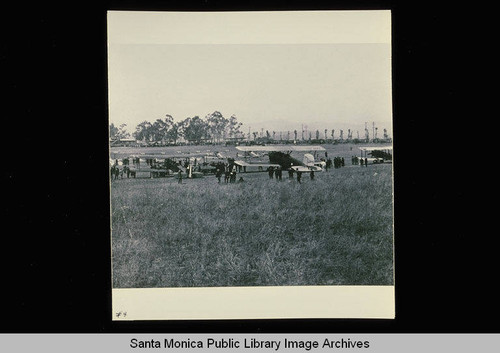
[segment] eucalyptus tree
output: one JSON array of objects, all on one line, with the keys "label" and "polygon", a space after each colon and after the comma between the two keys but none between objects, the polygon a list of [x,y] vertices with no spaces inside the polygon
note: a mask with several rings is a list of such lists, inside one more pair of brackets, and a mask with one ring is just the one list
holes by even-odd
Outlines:
[{"label": "eucalyptus tree", "polygon": [[212,142],[220,143],[223,137],[229,122],[229,120],[225,118],[219,111],[216,111],[210,114],[205,117],[206,127],[208,130],[212,139]]}]

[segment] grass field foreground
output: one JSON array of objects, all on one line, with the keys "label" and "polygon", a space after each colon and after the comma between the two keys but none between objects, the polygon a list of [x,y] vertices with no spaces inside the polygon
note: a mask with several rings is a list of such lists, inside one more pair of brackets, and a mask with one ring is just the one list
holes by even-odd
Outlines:
[{"label": "grass field foreground", "polygon": [[214,176],[185,181],[181,186],[175,179],[128,179],[113,181],[111,186],[113,288],[310,285],[393,285],[393,240],[392,165],[382,164],[367,167],[351,166],[316,174],[315,181],[304,175],[302,184],[289,181],[286,172],[282,181],[270,180],[266,173],[244,174],[245,183],[219,184]]}]

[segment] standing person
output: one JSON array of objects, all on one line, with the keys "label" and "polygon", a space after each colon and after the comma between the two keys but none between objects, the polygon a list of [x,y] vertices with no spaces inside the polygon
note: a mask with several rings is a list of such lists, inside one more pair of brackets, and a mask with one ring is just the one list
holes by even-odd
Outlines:
[{"label": "standing person", "polygon": [[314,172],[314,170],[311,170],[310,173],[310,179],[313,180],[314,180],[314,175],[315,177]]},{"label": "standing person", "polygon": [[279,167],[278,172],[279,181],[282,181],[282,169],[283,168]]},{"label": "standing person", "polygon": [[331,170],[332,165],[332,161],[331,158],[328,158],[326,164],[327,162],[327,172],[330,168]]},{"label": "standing person", "polygon": [[293,176],[294,172],[293,168],[289,168],[288,171],[288,175],[290,180],[293,180]]},{"label": "standing person", "polygon": [[365,168],[366,167],[368,166],[368,162],[366,156],[364,160],[365,164]]},{"label": "standing person", "polygon": [[279,167],[276,167],[274,170],[274,176],[277,181],[279,181]]},{"label": "standing person", "polygon": [[364,163],[364,162],[363,158],[360,158],[360,166],[362,167]]},{"label": "standing person", "polygon": [[272,166],[270,166],[269,168],[268,166],[268,170],[269,178],[272,179],[273,179],[274,170]]},{"label": "standing person", "polygon": [[300,183],[301,183],[301,179],[302,173],[301,171],[297,171],[297,182]]},{"label": "standing person", "polygon": [[225,168],[225,180],[224,178],[225,183],[228,183],[230,178],[230,173],[231,173],[228,165],[226,165]]},{"label": "standing person", "polygon": [[181,184],[182,184],[182,172],[180,169],[178,172],[178,183]]},{"label": "standing person", "polygon": [[218,182],[220,185],[222,173],[220,168],[217,168],[216,173],[216,177],[218,180]]}]

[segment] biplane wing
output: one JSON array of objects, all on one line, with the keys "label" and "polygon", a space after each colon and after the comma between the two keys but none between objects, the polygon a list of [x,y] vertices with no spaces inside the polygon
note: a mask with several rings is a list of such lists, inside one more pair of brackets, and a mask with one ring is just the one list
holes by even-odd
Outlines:
[{"label": "biplane wing", "polygon": [[163,154],[159,153],[161,154],[134,154],[129,156],[129,158],[153,159],[167,159],[178,158],[176,159],[184,158],[199,157],[214,156],[214,154],[212,153],[189,153],[167,154]]},{"label": "biplane wing", "polygon": [[292,166],[291,169],[292,169],[297,172],[297,171],[304,172],[309,172],[313,171],[317,172],[318,171],[322,171],[322,168],[317,166]]},{"label": "biplane wing", "polygon": [[[365,158],[370,163],[375,163],[392,162],[392,156],[393,146],[371,146],[369,147],[358,147],[361,151],[361,158]],[[373,152],[377,152],[377,156]],[[368,157],[369,154],[372,157]]]},{"label": "biplane wing", "polygon": [[359,147],[360,150],[364,152],[379,151],[392,151],[393,149],[393,147],[391,146],[378,146],[376,147]]},{"label": "biplane wing", "polygon": [[255,172],[262,172],[267,171],[269,167],[275,168],[282,167],[278,164],[268,163],[249,163],[245,161],[241,160],[236,160],[235,159],[234,164],[243,169],[240,170],[244,172],[244,173]]},{"label": "biplane wing", "polygon": [[325,148],[321,146],[287,146],[280,145],[276,146],[237,146],[236,149],[243,152],[272,152],[276,151],[277,152],[281,152],[290,153],[294,151],[300,152],[319,151],[325,151]]},{"label": "biplane wing", "polygon": [[[236,149],[245,153],[246,156],[255,157],[256,152],[266,153],[269,158],[270,163],[266,164],[262,163],[262,167],[261,170],[265,170],[270,166],[279,166],[284,169],[291,168],[295,170],[304,172],[309,171],[321,171],[324,162],[315,162],[314,156],[309,152],[326,151],[324,147],[320,146],[297,146],[279,145],[277,146],[237,146]],[[293,152],[303,152],[304,154],[302,162],[290,156]],[[257,164],[253,163],[251,164],[254,166]]]}]

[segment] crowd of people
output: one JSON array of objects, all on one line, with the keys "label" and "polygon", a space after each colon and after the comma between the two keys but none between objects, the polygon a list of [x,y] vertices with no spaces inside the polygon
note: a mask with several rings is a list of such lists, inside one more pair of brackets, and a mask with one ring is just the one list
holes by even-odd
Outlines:
[{"label": "crowd of people", "polygon": [[359,164],[362,168],[363,166],[367,167],[368,165],[368,160],[369,159],[360,157],[362,158],[356,156],[352,156],[352,163],[353,165],[357,165]]},{"label": "crowd of people", "polygon": [[269,166],[267,169],[268,174],[270,179],[273,179],[275,176],[276,180],[282,181],[282,171],[281,167],[277,167]]},{"label": "crowd of people", "polygon": [[[246,172],[246,168],[236,164],[230,159],[225,163],[221,161],[211,165],[215,168],[215,175],[219,183],[233,183],[237,182],[237,173]],[[127,178],[136,177],[136,173],[135,168],[130,168],[130,161],[137,168],[140,163],[140,158],[126,158],[122,160],[122,168],[116,159],[111,167],[111,180],[123,179],[126,175]],[[268,166],[267,171],[270,179],[274,179],[278,181],[283,181],[283,168],[280,166]],[[331,157],[327,159],[325,168],[327,172],[331,168],[340,168],[345,166],[345,161],[343,157],[334,157],[332,161]],[[302,180],[303,171],[297,171],[292,168],[288,168],[288,180],[296,180],[300,184]],[[199,169],[201,172],[201,163],[191,166],[187,159],[183,164],[181,160],[173,162],[180,167],[183,166],[187,171],[189,176],[189,169],[192,168],[194,172]],[[353,165],[368,166],[368,162],[367,158],[352,156],[351,161]],[[157,168],[166,167],[158,165],[156,161],[152,161],[146,160],[146,164],[152,168]],[[176,176],[181,184],[183,172],[179,169]],[[309,173],[311,181],[315,176],[313,169]],[[238,182],[244,182],[243,178],[239,177]]]},{"label": "crowd of people", "polygon": [[[271,166],[267,169],[270,180],[271,179],[275,179],[278,181],[282,181],[283,174],[283,170],[280,166],[276,167]],[[303,171],[299,171],[292,168],[288,168],[287,170],[288,174],[288,179],[291,181],[295,180],[295,176],[298,183],[301,183]],[[311,181],[312,180],[314,180],[315,174],[314,170],[310,170],[309,173]]]},{"label": "crowd of people", "polygon": [[110,173],[111,177],[111,180],[123,179],[126,175],[127,178],[133,177],[134,178],[136,177],[136,173],[135,169],[131,169],[129,166],[129,162],[128,159],[122,161],[123,166],[121,169],[119,166],[118,160],[115,160],[114,164],[111,167]]},{"label": "crowd of people", "polygon": [[[237,176],[241,171],[240,169],[241,167],[233,163],[223,163],[221,162],[216,165],[215,175],[219,183],[236,183],[245,182],[242,176],[237,181]],[[268,166],[267,171],[270,180],[283,181],[283,169],[279,166]],[[297,171],[292,168],[287,169],[288,173],[288,180],[295,180],[295,176],[298,183],[301,183],[303,171]],[[309,172],[310,180],[314,180],[315,176],[314,169]],[[179,175],[179,179],[183,178]]]},{"label": "crowd of people", "polygon": [[343,157],[335,157],[334,160],[333,165],[334,163],[334,168],[338,168],[345,167],[345,161]]},{"label": "crowd of people", "polygon": [[[220,185],[222,176],[224,175],[224,183],[232,183],[236,182],[236,176],[238,168],[237,164],[231,163],[218,162],[215,166],[216,167],[215,174],[215,175],[218,180],[218,182]],[[239,182],[243,181],[243,178],[239,178]]]}]

